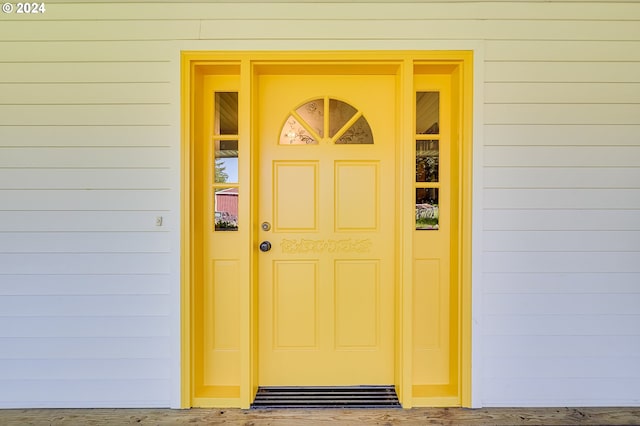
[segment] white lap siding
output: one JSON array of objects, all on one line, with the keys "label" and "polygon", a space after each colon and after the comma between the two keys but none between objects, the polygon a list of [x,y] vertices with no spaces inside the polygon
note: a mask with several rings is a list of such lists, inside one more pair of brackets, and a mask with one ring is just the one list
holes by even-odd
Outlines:
[{"label": "white lap siding", "polygon": [[[634,2],[550,1],[347,2],[131,2],[51,1],[42,15],[0,14],[0,407],[179,406],[179,236],[180,50],[341,49],[476,49],[476,109],[479,182],[473,195],[481,209],[473,234],[479,242],[474,305],[478,346],[474,347],[474,405],[640,405],[640,120],[640,4]],[[157,215],[164,218],[162,227],[155,226]]]},{"label": "white lap siding", "polygon": [[[74,29],[74,23],[55,19],[84,19],[81,4],[73,5],[59,16],[55,10],[68,6],[48,3],[46,14],[39,16],[2,15],[0,51],[0,407],[85,407],[176,406],[177,382],[176,302],[179,298],[177,173],[175,167],[178,150],[175,98],[177,59],[165,49],[166,42],[112,41],[90,42],[91,27],[100,25],[88,20],[84,30]],[[156,215],[164,217],[164,227],[155,226]],[[117,35],[119,25],[112,21],[110,31]],[[114,39],[103,33],[103,40]]]},{"label": "white lap siding", "polygon": [[[482,399],[485,406],[640,405],[640,157],[640,17],[638,4],[613,4],[613,9],[628,11],[617,19],[635,25],[637,29],[620,35],[620,40],[599,41],[594,37],[578,37],[569,30],[549,41],[488,41],[486,50],[483,244]],[[594,27],[615,27],[618,23],[591,17]],[[575,4],[575,19],[580,19],[583,4]],[[603,12],[609,7],[599,4]],[[541,24],[542,39],[545,25]]]}]

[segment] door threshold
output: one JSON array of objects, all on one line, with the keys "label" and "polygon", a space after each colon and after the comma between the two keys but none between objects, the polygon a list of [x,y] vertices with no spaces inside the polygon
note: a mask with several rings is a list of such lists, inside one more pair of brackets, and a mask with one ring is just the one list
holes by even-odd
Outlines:
[{"label": "door threshold", "polygon": [[364,385],[360,386],[309,386],[259,387],[251,409],[274,409],[345,408],[402,408],[393,385]]}]

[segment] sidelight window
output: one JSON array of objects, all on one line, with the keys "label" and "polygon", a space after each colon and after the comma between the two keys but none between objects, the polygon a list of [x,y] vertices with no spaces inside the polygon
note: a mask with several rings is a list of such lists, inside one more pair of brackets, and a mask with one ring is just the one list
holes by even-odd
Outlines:
[{"label": "sidelight window", "polygon": [[213,162],[213,183],[214,227],[215,231],[238,231],[238,225],[238,92],[214,92],[214,118],[213,151],[214,155]]},{"label": "sidelight window", "polygon": [[415,157],[416,176],[415,178],[416,192],[415,206],[416,230],[439,230],[440,147],[440,92],[416,92],[416,128],[415,141],[416,146]]}]

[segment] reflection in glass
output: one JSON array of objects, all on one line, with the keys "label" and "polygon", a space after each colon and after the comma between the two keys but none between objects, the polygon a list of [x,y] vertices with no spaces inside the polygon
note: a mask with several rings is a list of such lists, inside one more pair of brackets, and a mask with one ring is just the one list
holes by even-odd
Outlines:
[{"label": "reflection in glass", "polygon": [[215,142],[214,183],[238,183],[238,140],[229,141],[223,140],[219,140]]},{"label": "reflection in glass", "polygon": [[[288,145],[317,144],[321,141],[328,143],[332,142],[336,144],[373,144],[373,135],[369,124],[357,109],[342,101],[334,99],[323,99],[319,98],[308,102],[297,108],[287,119],[281,131],[279,145]],[[329,109],[325,118],[325,107]]]},{"label": "reflection in glass", "polygon": [[439,92],[416,92],[416,134],[439,134]]},{"label": "reflection in glass", "polygon": [[438,188],[418,188],[416,191],[416,230],[435,230],[439,229],[439,192]]},{"label": "reflection in glass", "polygon": [[318,144],[318,141],[311,136],[308,132],[293,116],[289,116],[281,132],[279,144],[283,145],[296,144]]},{"label": "reflection in glass", "polygon": [[350,119],[356,114],[357,110],[353,107],[345,102],[334,99],[330,99],[329,104],[329,137],[335,136]]},{"label": "reflection in glass", "polygon": [[439,182],[439,140],[418,140],[416,143],[416,182]]},{"label": "reflection in glass", "polygon": [[238,188],[214,189],[214,226],[216,231],[238,231]]},{"label": "reflection in glass", "polygon": [[315,131],[320,137],[324,137],[324,99],[317,99],[306,103],[297,109],[296,112],[306,123],[309,127]]},{"label": "reflection in glass", "polygon": [[373,138],[371,129],[366,119],[362,115],[341,137],[336,140],[335,144],[373,144]]},{"label": "reflection in glass", "polygon": [[216,92],[215,95],[214,119],[215,125],[215,135],[238,135],[238,92]]}]

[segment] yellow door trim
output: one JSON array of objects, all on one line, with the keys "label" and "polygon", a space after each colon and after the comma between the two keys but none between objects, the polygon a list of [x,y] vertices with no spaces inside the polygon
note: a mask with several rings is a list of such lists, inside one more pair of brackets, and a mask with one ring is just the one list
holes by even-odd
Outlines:
[{"label": "yellow door trim", "polygon": [[[471,269],[472,133],[473,51],[395,51],[254,52],[183,52],[181,63],[181,371],[181,406],[185,408],[195,406],[226,406],[246,408],[251,404],[257,386],[256,297],[256,261],[252,247],[258,234],[253,230],[242,234],[247,248],[242,254],[243,271],[241,275],[239,326],[240,334],[239,359],[241,365],[238,386],[219,387],[219,393],[202,396],[194,393],[194,342],[196,338],[194,324],[194,287],[200,260],[197,256],[199,238],[195,230],[196,171],[193,147],[204,138],[199,127],[205,118],[199,108],[200,97],[204,76],[217,73],[236,72],[240,75],[239,93],[240,117],[251,117],[256,113],[252,109],[252,80],[256,70],[254,64],[260,62],[263,71],[270,63],[276,68],[285,64],[306,63],[357,66],[360,73],[370,65],[388,64],[399,69],[398,81],[400,97],[398,108],[402,115],[398,131],[400,141],[397,169],[401,184],[400,195],[403,205],[412,205],[415,201],[413,170],[415,166],[412,123],[413,77],[419,67],[429,68],[430,72],[450,73],[455,133],[454,138],[457,142],[456,161],[458,165],[452,172],[460,190],[456,193],[457,237],[454,245],[457,303],[457,395],[416,395],[412,380],[412,314],[411,310],[413,265],[411,259],[414,222],[413,211],[402,212],[399,219],[397,241],[398,278],[396,312],[396,387],[405,408],[422,405],[471,406]],[[244,191],[245,202],[241,212],[246,228],[255,221],[256,156],[251,153],[252,127],[248,119],[239,128],[239,150],[245,150],[246,160],[239,165],[240,192]]]}]

